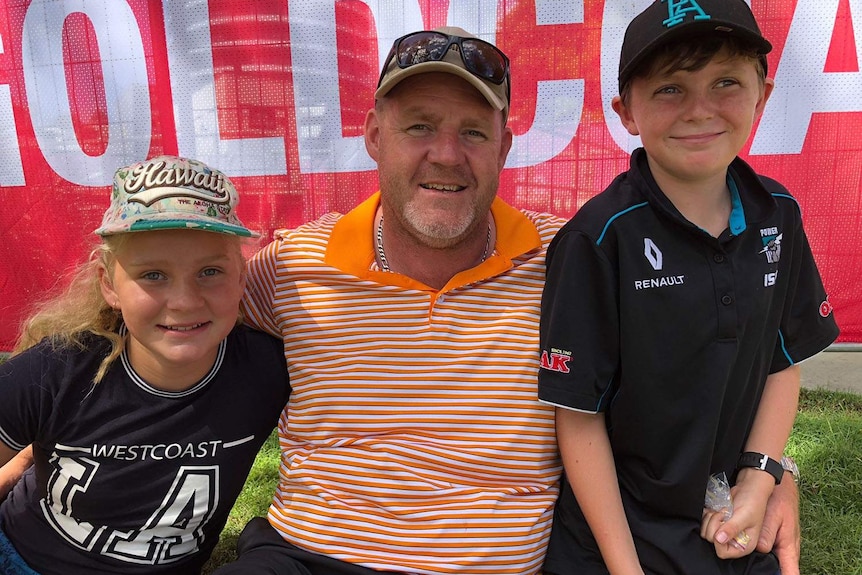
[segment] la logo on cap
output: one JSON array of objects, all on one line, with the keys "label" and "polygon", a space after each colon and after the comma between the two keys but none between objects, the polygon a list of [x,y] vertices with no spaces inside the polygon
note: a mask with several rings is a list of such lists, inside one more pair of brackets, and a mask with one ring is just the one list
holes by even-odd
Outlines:
[{"label": "la logo on cap", "polygon": [[672,27],[683,22],[688,13],[696,13],[693,20],[707,20],[712,19],[710,15],[706,14],[696,0],[660,0],[668,4],[668,18],[662,22],[668,28]]}]

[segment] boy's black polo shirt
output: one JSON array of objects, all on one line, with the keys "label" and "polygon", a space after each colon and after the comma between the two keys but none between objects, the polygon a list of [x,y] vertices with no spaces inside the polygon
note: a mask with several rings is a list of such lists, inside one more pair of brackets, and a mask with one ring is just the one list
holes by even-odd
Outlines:
[{"label": "boy's black polo shirt", "polygon": [[[756,174],[738,157],[730,166],[728,180],[735,202],[728,229],[717,239],[685,220],[659,189],[650,173],[643,149],[633,153],[630,170],[616,178],[609,188],[585,204],[557,235],[548,250],[548,276],[542,304],[541,332],[542,366],[539,376],[539,396],[542,401],[585,412],[605,412],[624,503],[641,560],[649,573],[757,573],[720,567],[712,545],[700,539],[699,528],[707,477],[722,470],[731,476],[753,420],[766,377],[819,352],[836,338],[838,331],[803,229],[798,204],[781,184]],[[546,573],[566,564],[579,566],[599,552],[567,484],[558,509]]]}]

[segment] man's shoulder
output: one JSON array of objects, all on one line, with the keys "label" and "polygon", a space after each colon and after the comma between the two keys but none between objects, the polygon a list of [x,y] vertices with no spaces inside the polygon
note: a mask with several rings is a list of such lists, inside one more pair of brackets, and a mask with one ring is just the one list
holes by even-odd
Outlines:
[{"label": "man's shoulder", "polygon": [[557,233],[565,224],[567,220],[559,216],[545,212],[540,212],[524,209],[517,210],[532,223],[539,235],[543,246],[546,247]]},{"label": "man's shoulder", "polygon": [[253,261],[268,260],[282,261],[298,257],[302,259],[309,258],[317,260],[324,260],[329,241],[336,223],[344,216],[340,213],[332,212],[312,221],[305,223],[294,228],[282,228],[274,231],[271,242],[265,246],[254,256]]},{"label": "man's shoulder", "polygon": [[565,224],[566,219],[557,215],[545,212],[540,212],[524,209],[518,210],[534,223],[538,229],[549,227],[551,228],[555,227],[558,228]]},{"label": "man's shoulder", "polygon": [[338,212],[331,212],[324,215],[319,218],[303,224],[294,228],[283,228],[275,230],[273,234],[274,240],[283,241],[295,241],[303,238],[328,237],[331,233],[334,226],[344,215]]}]

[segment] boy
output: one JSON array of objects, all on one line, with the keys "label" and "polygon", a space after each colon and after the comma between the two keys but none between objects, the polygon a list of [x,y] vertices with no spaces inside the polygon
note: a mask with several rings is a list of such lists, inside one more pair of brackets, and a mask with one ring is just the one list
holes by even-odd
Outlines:
[{"label": "boy", "polygon": [[[772,554],[754,553],[768,498],[784,473],[780,460],[796,413],[799,383],[798,363],[825,348],[839,333],[802,228],[799,206],[781,184],[756,174],[738,156],[772,90],[765,55],[772,49],[743,0],[703,0],[678,3],[657,0],[629,24],[623,44],[619,74],[620,94],[612,104],[629,133],[640,136],[644,147],[633,152],[630,169],[579,211],[554,239],[547,254],[548,277],[542,303],[539,399],[557,406],[557,432],[567,478],[556,513],[544,573],[776,574],[779,565]],[[732,517],[703,511],[704,494],[709,476],[724,471],[734,484]]]}]

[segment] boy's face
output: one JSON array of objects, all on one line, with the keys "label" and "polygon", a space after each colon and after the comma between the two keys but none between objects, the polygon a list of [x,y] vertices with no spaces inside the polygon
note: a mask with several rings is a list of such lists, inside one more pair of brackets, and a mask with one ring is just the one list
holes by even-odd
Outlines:
[{"label": "boy's face", "polygon": [[647,77],[636,77],[631,81],[629,95],[625,104],[619,96],[614,99],[613,106],[630,135],[639,135],[647,154],[653,175],[660,186],[724,185],[727,167],[747,141],[756,118],[761,114],[773,87],[772,79],[760,80],[755,63],[749,58],[732,56],[724,49],[716,54],[704,68],[693,71],[680,70],[672,73],[662,70]]}]

